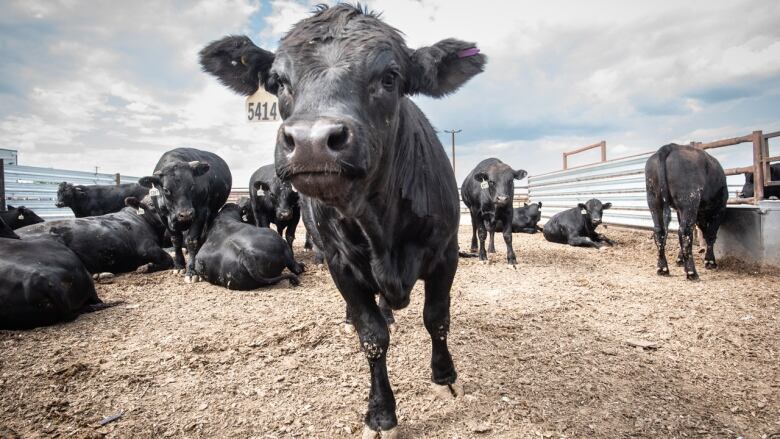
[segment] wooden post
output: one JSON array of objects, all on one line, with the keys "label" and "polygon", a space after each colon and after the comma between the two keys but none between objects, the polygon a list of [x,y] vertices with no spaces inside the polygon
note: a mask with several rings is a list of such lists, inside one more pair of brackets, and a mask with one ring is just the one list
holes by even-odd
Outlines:
[{"label": "wooden post", "polygon": [[753,178],[754,184],[754,204],[757,204],[763,200],[765,179],[764,176],[764,172],[765,166],[763,154],[763,136],[762,131],[755,131],[752,133],[753,153],[753,158],[754,174]]},{"label": "wooden post", "polygon": [[116,173],[115,176],[115,182],[116,186],[119,186],[121,182],[121,178],[120,173]]},{"label": "wooden post", "polygon": [[4,170],[4,160],[0,158],[0,210],[6,210],[6,199],[5,193]]},{"label": "wooden post", "polygon": [[565,151],[563,154],[562,152],[563,164],[563,170],[565,170],[568,168],[567,163],[567,154]]},{"label": "wooden post", "polygon": [[600,144],[601,150],[601,162],[603,162],[607,161],[606,146],[606,141],[604,140],[602,140]]}]

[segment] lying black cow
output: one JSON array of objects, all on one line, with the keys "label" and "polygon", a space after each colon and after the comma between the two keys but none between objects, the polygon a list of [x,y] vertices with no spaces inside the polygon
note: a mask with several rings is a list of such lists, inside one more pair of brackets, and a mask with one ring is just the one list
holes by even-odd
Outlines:
[{"label": "lying black cow", "polygon": [[697,280],[698,276],[692,255],[693,227],[697,225],[702,232],[707,246],[705,257],[705,268],[712,269],[717,267],[713,249],[719,227],[725,213],[728,196],[727,180],[723,169],[719,162],[705,151],[693,147],[674,144],[667,144],[649,157],[645,167],[647,200],[654,224],[654,236],[658,251],[658,275],[670,275],[665,253],[665,246],[672,208],[676,209],[679,225],[678,233],[680,245],[680,252],[677,263],[685,266],[686,276],[688,280]]},{"label": "lying black cow", "polygon": [[472,43],[449,39],[415,50],[407,48],[401,34],[369,12],[341,3],[331,8],[320,6],[314,16],[297,23],[282,39],[276,54],[258,48],[246,37],[229,37],[213,43],[201,51],[202,66],[238,93],[249,95],[256,91],[259,83],[278,97],[280,113],[284,120],[276,144],[276,171],[283,180],[289,179],[301,194],[311,197],[313,223],[319,232],[330,273],[351,310],[362,347],[370,365],[371,385],[364,437],[373,437],[383,430],[386,438],[396,435],[395,401],[387,374],[386,357],[389,344],[389,330],[374,297],[380,293],[395,310],[408,306],[413,285],[420,279],[425,281],[424,321],[432,342],[432,380],[450,395],[462,393],[448,347],[450,289],[458,262],[457,238],[459,215],[457,184],[447,157],[429,121],[408,96],[422,94],[438,98],[450,94],[483,69],[486,59]]},{"label": "lying black cow", "polygon": [[597,199],[592,199],[584,203],[579,203],[577,207],[562,211],[554,215],[544,224],[543,231],[545,239],[551,242],[587,247],[599,248],[606,245],[613,246],[614,242],[595,230],[602,222],[603,211],[612,207],[611,203],[602,203]]},{"label": "lying black cow", "polygon": [[27,329],[75,319],[80,314],[100,309],[102,303],[95,290],[92,278],[76,254],[57,241],[45,239],[22,240],[14,239],[0,239],[0,329]]},{"label": "lying black cow", "polygon": [[6,211],[0,211],[0,216],[11,229],[16,229],[27,226],[44,222],[44,220],[37,215],[34,211],[23,206],[15,207],[8,205]]},{"label": "lying black cow", "polygon": [[[195,274],[194,263],[198,250],[205,240],[209,227],[229,196],[232,186],[232,176],[226,162],[214,153],[190,148],[177,148],[165,153],[157,163],[153,175],[142,178],[139,183],[149,189],[157,210],[171,233],[171,238],[175,251],[174,267],[177,272],[184,272],[186,282],[197,282],[201,279]],[[184,271],[185,261],[182,249],[183,243],[187,247],[189,258]]]},{"label": "lying black cow", "polygon": [[[512,224],[511,229],[512,233],[523,233],[534,234],[543,229],[538,224],[541,218],[541,212],[542,202],[528,204],[525,202],[523,207],[515,208],[513,210]],[[504,232],[504,225],[503,221],[496,221],[496,232]]]},{"label": "lying black cow", "polygon": [[19,238],[19,236],[15,234],[15,233],[6,223],[3,219],[4,218],[0,217],[0,238],[20,239]]},{"label": "lying black cow", "polygon": [[[298,275],[304,271],[303,265],[296,262],[293,257],[292,251],[281,236],[268,228],[261,228],[241,222],[241,209],[236,204],[228,203],[223,207],[209,230],[207,238],[197,255],[195,265],[196,273],[212,284],[220,285],[233,290],[249,290],[277,283],[286,279],[293,285],[299,285]],[[286,268],[295,274],[281,273]]]},{"label": "lying black cow", "polygon": [[103,215],[120,211],[125,207],[125,198],[132,197],[142,200],[148,193],[149,189],[135,183],[115,185],[74,185],[63,181],[58,187],[56,208],[70,207],[74,214],[78,218]]},{"label": "lying black cow", "polygon": [[[745,182],[742,189],[738,195],[741,198],[747,198],[754,197],[754,176],[752,172],[750,173],[745,173]],[[764,198],[776,197],[780,198],[780,186],[764,186]],[[780,163],[770,165],[771,181],[780,181]]]},{"label": "lying black cow", "polygon": [[131,197],[127,199],[128,207],[114,213],[93,217],[67,219],[51,221],[19,229],[18,233],[23,239],[40,238],[50,238],[62,243],[77,254],[89,272],[94,273],[108,272],[121,273],[133,271],[150,272],[171,268],[173,264],[172,257],[161,248],[165,228],[155,210]]},{"label": "lying black cow", "polygon": [[[513,218],[514,181],[524,178],[527,174],[525,170],[515,170],[496,158],[488,158],[479,163],[468,175],[461,186],[461,196],[464,203],[470,212],[473,232],[472,237],[471,252],[477,252],[477,235],[479,231],[479,260],[487,261],[487,254],[485,250],[485,240],[489,232],[490,239],[487,251],[495,254],[494,237],[497,222],[504,224],[512,224]],[[507,261],[511,264],[516,264],[516,257],[512,245],[512,229],[501,227],[507,249]]]},{"label": "lying black cow", "polygon": [[295,233],[300,217],[299,195],[293,188],[289,181],[282,181],[276,174],[274,164],[269,164],[261,167],[254,172],[250,178],[249,186],[250,194],[250,201],[255,222],[258,227],[268,227],[272,224],[276,225],[278,233],[284,236],[291,248],[295,237]]}]

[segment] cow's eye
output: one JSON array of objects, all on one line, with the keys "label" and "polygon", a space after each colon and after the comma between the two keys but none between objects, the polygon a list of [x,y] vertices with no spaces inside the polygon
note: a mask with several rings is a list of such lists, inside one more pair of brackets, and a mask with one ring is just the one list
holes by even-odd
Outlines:
[{"label": "cow's eye", "polygon": [[397,78],[397,73],[393,71],[390,71],[385,73],[382,77],[381,82],[382,86],[388,91],[392,91],[394,90]]}]

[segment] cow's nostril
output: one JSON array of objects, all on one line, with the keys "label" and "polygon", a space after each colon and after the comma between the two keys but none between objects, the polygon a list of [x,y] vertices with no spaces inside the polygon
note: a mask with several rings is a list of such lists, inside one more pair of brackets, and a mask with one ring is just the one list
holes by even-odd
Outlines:
[{"label": "cow's nostril", "polygon": [[340,126],[336,126],[330,134],[327,140],[327,145],[329,149],[336,151],[343,149],[346,147],[349,134],[347,128],[341,124]]},{"label": "cow's nostril", "polygon": [[292,151],[295,149],[295,141],[293,136],[285,130],[283,133],[283,139],[284,145],[287,150]]}]

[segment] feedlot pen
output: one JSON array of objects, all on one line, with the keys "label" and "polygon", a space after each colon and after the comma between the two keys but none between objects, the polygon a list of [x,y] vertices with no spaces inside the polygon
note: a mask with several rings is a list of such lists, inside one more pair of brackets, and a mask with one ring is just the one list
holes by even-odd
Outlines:
[{"label": "feedlot pen", "polygon": [[[701,282],[687,282],[681,269],[673,266],[670,278],[655,275],[656,250],[649,233],[611,228],[604,232],[619,243],[615,248],[600,251],[547,243],[540,234],[513,236],[519,262],[515,270],[506,264],[504,242],[497,236],[497,253],[486,266],[473,259],[461,259],[453,288],[451,350],[467,395],[459,400],[436,400],[429,388],[430,339],[422,323],[422,284],[416,286],[410,307],[397,313],[398,331],[393,335],[387,363],[398,404],[399,424],[405,437],[423,438],[484,437],[506,438],[651,437],[775,438],[780,434],[780,301],[778,275],[726,260],[716,272],[701,269]],[[168,273],[123,275],[97,288],[104,301],[125,301],[122,305],[78,318],[75,322],[24,332],[0,330],[0,437],[16,432],[20,437],[245,437],[358,437],[368,392],[368,368],[355,336],[340,332],[345,306],[325,269],[314,269],[310,253],[302,253],[303,227],[299,227],[296,252],[309,267],[297,289],[284,284],[250,292],[230,291],[204,283],[189,285]],[[460,248],[470,246],[470,225],[460,229]],[[121,418],[100,427],[101,419],[120,414]],[[678,246],[669,245],[669,257],[673,262]]]}]

